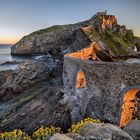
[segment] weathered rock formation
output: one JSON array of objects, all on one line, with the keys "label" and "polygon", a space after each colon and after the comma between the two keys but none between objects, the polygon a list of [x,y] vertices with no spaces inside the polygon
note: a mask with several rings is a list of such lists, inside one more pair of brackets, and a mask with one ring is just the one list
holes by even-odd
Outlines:
[{"label": "weathered rock formation", "polygon": [[[135,102],[136,98],[136,94],[140,89],[140,63],[115,62],[112,63],[110,62],[90,61],[72,57],[68,55],[64,57],[64,68],[63,72],[64,88],[69,98],[73,109],[71,113],[72,117],[74,123],[85,117],[99,118],[104,121],[111,122],[111,123],[119,125],[123,127],[133,118],[133,114],[137,107]],[[84,77],[86,84],[83,88],[76,88],[77,76],[80,70],[84,73],[85,77]],[[125,95],[128,97],[131,92],[131,97],[126,100]],[[126,113],[127,111],[127,115],[122,115]]]},{"label": "weathered rock formation", "polygon": [[[113,31],[113,28],[117,26],[117,18],[116,20],[115,16],[111,16],[113,15],[110,16],[106,17],[108,16],[103,16],[103,19],[101,27],[103,32],[106,32],[104,31],[108,29],[112,31]],[[101,16],[100,18],[102,18]]]},{"label": "weathered rock formation", "polygon": [[51,62],[51,67],[50,64],[45,62],[30,61],[22,64],[15,70],[11,71],[4,71],[0,72],[0,81],[1,85],[0,92],[1,92],[0,99],[0,131],[10,131],[14,129],[21,129],[27,132],[27,131],[31,133],[32,131],[36,129],[42,125],[51,126],[51,125],[60,126],[61,124],[61,120],[65,112],[65,106],[61,105],[59,101],[63,96],[63,92],[60,92],[62,88],[62,64],[58,62],[55,65]]},{"label": "weathered rock formation", "polygon": [[65,54],[72,52],[74,52],[88,46],[91,42],[95,41],[100,40],[115,54],[127,54],[134,51],[135,47],[133,32],[129,30],[127,30],[125,26],[121,26],[117,24],[117,20],[115,16],[111,15],[99,14],[97,14],[90,19],[86,21],[80,22],[75,24],[55,26],[42,30],[40,30],[24,37],[11,48],[11,54],[14,55],[21,55],[42,54],[49,54],[58,55],[62,57]]},{"label": "weathered rock formation", "polygon": [[[134,52],[135,48],[139,46],[136,41],[131,30],[127,30],[125,26],[118,25],[115,16],[102,13],[98,13],[90,19],[86,21],[71,25],[53,26],[49,28],[35,32],[29,35],[24,37],[11,48],[11,54],[14,55],[49,54],[52,60],[51,65],[46,60],[39,62],[27,62],[22,64],[15,71],[0,72],[0,100],[1,98],[0,107],[0,130],[5,131],[17,128],[30,132],[38,127],[42,125],[48,126],[52,125],[61,126],[65,129],[71,124],[71,120],[75,123],[85,117],[91,117],[100,119],[104,121],[119,125],[120,125],[122,110],[124,96],[129,90],[140,90],[140,72],[139,74],[140,64],[132,64],[125,62],[113,62],[118,60],[118,55],[127,56],[133,55],[136,56]],[[129,112],[129,120],[124,114],[124,119],[122,119],[122,126],[127,123],[133,116],[135,105],[128,108],[134,110]],[[53,67],[52,62],[58,62]],[[62,71],[64,79],[62,83]],[[64,60],[64,65],[63,62],[63,56],[65,55]],[[132,100],[135,100],[134,95]],[[64,85],[64,92],[62,89]]]},{"label": "weathered rock formation", "polygon": [[49,70],[47,64],[36,62],[26,62],[19,66],[15,71],[11,71],[10,73],[7,73],[7,77],[3,78],[6,81],[2,82],[0,89],[0,95],[1,101],[4,97],[6,101],[9,97],[10,100],[14,95],[19,94],[25,90],[39,82],[44,80],[49,79]]},{"label": "weathered rock formation", "polygon": [[108,61],[110,62],[115,60],[114,54],[112,54],[112,53],[105,45],[102,41],[95,41],[89,45],[90,46],[77,52],[72,53],[65,55],[68,56],[81,59],[86,60],[102,61]]},{"label": "weathered rock formation", "polygon": [[51,32],[41,35],[37,35],[35,34],[26,36],[13,46],[11,50],[12,55],[22,55],[41,54],[46,54],[55,55],[59,55],[59,57],[63,57],[63,55],[69,52],[72,52],[85,47],[88,45],[89,45],[90,40],[86,37],[83,31],[77,27],[68,27],[70,28],[65,28],[61,30],[53,32]]}]

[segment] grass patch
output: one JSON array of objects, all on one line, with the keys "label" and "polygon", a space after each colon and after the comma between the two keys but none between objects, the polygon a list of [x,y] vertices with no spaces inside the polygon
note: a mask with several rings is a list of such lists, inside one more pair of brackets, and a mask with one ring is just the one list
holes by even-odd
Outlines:
[{"label": "grass patch", "polygon": [[17,100],[15,104],[13,105],[17,106],[21,105],[26,102],[31,100],[34,96],[32,95],[28,96],[25,96]]},{"label": "grass patch", "polygon": [[135,45],[127,39],[129,38],[124,37],[121,37],[116,34],[111,32],[112,31],[107,30],[103,36],[102,34],[102,39],[108,46],[115,54],[126,54],[130,53],[130,52],[133,48],[131,47]]},{"label": "grass patch", "polygon": [[34,96],[32,95],[28,96],[25,96],[19,99],[18,98],[16,102],[13,106],[12,109],[4,113],[1,119],[1,122],[4,124],[8,122],[6,121],[8,121],[11,114],[15,112],[16,112],[17,108],[21,107],[20,106],[34,98]]},{"label": "grass patch", "polygon": [[45,29],[39,30],[28,35],[28,36],[41,35],[47,34],[51,32],[54,32],[58,31],[68,28],[72,26],[72,24],[68,24],[70,25],[55,25]]},{"label": "grass patch", "polygon": [[93,41],[97,39],[100,39],[100,36],[98,32],[94,29],[90,30],[84,30],[85,34],[89,37],[91,41]]}]

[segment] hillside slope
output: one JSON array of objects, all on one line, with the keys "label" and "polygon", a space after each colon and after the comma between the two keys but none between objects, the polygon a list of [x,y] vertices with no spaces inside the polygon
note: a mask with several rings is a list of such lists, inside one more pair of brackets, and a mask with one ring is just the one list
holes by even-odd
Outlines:
[{"label": "hillside slope", "polygon": [[128,54],[134,52],[135,46],[134,36],[132,30],[127,30],[125,26],[124,25],[122,26],[118,25],[116,17],[112,15],[100,14],[95,14],[91,19],[81,22],[75,24],[65,25],[57,25],[44,29],[34,32],[24,37],[11,48],[11,54],[14,55],[22,55],[43,54],[49,54],[54,55],[59,54],[59,57],[62,56],[67,53],[76,51],[83,48],[87,47],[92,41],[99,40],[103,41],[110,50],[111,51],[115,54]]}]

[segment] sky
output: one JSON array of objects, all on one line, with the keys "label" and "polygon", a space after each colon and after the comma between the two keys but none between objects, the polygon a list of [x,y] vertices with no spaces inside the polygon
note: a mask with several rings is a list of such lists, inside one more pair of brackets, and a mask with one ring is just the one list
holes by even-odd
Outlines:
[{"label": "sky", "polygon": [[136,36],[140,36],[140,0],[0,0],[0,44],[14,44],[24,36],[34,31],[41,29],[46,28],[53,25],[62,24],[68,24],[86,20],[90,18],[97,12],[108,10],[108,14],[112,14],[116,16],[120,25],[125,25],[129,29],[133,29],[134,32]]}]

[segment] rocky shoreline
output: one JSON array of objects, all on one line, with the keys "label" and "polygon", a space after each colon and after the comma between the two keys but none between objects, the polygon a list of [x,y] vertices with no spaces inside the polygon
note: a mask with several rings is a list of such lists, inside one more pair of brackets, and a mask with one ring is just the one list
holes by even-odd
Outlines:
[{"label": "rocky shoreline", "polygon": [[[10,65],[17,65],[17,67],[11,70],[6,70],[0,71],[0,132],[11,131],[14,129],[20,129],[29,134],[31,134],[36,130],[43,125],[47,127],[55,126],[60,127],[66,134],[54,134],[51,138],[49,137],[50,140],[89,140],[93,139],[98,140],[137,140],[140,138],[139,128],[140,124],[140,120],[135,120],[129,123],[124,129],[124,131],[119,127],[106,122],[100,124],[88,123],[80,127],[79,133],[67,133],[72,124],[77,122],[79,116],[84,120],[85,113],[88,118],[89,116],[88,111],[82,113],[74,118],[77,121],[73,123],[72,114],[73,109],[70,103],[70,98],[64,88],[65,83],[63,79],[66,65],[70,65],[70,69],[72,67],[70,63],[64,65],[64,55],[76,52],[75,56],[79,59],[84,59],[84,61],[97,61],[113,63],[117,61],[124,61],[124,58],[140,58],[140,52],[134,52],[135,45],[139,51],[140,42],[140,38],[135,38],[132,32],[125,28],[127,27],[118,25],[115,16],[112,15],[100,16],[95,15],[89,20],[73,25],[59,27],[59,30],[51,32],[46,29],[48,33],[40,31],[30,34],[22,39],[12,47],[11,51],[12,55],[26,55],[41,54],[45,55],[34,60],[26,61],[21,63],[16,61],[12,62],[6,62],[1,66]],[[74,104],[78,102],[75,96],[76,92],[72,92],[71,96]],[[92,50],[88,48],[94,41],[98,43]],[[109,46],[109,40],[113,40]],[[84,102],[81,102],[81,106],[84,106]],[[82,49],[86,48],[85,54]],[[134,125],[135,129],[131,129]],[[74,87],[67,87],[71,89]],[[79,96],[81,97],[79,91]],[[82,52],[82,55],[79,54]],[[81,52],[77,53],[77,51]]]}]

